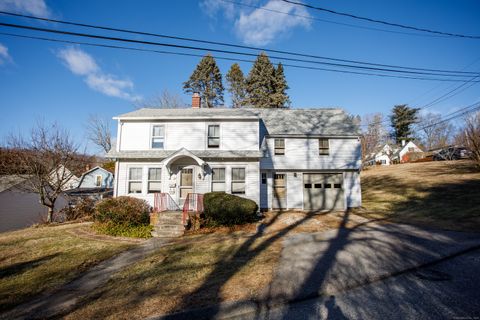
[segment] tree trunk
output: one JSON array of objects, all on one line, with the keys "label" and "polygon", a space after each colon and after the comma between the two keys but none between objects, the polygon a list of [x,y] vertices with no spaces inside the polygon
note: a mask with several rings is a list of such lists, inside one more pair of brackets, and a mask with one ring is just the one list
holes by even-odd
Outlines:
[{"label": "tree trunk", "polygon": [[47,219],[47,223],[51,223],[53,219],[54,207],[52,206],[53,207],[48,207]]}]

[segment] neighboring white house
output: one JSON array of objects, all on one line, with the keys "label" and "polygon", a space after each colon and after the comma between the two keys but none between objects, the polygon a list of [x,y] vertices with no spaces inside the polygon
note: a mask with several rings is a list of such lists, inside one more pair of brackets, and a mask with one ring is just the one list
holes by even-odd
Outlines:
[{"label": "neighboring white house", "polygon": [[128,195],[147,200],[150,204],[154,205],[154,193],[168,193],[181,207],[189,193],[206,193],[212,191],[223,191],[254,200],[263,209],[277,208],[315,210],[343,209],[361,206],[360,174],[361,162],[361,151],[358,126],[353,118],[340,109],[227,109],[221,108],[203,109],[199,108],[183,109],[152,109],[144,108],[113,118],[118,121],[117,144],[106,156],[116,160],[114,196]]},{"label": "neighboring white house", "polygon": [[[40,203],[39,195],[33,192],[29,191],[25,184],[27,179],[32,179],[32,177],[27,175],[22,177],[8,175],[4,175],[0,177],[0,232],[2,232],[24,228],[41,221],[46,218],[47,212],[47,208]],[[64,194],[57,198],[55,205],[55,212],[68,205],[68,199]]]},{"label": "neighboring white house", "polygon": [[423,152],[414,142],[410,141],[406,143],[402,140],[402,146],[391,145],[387,143],[382,147],[377,148],[377,150],[369,155],[365,160],[365,166],[378,165],[390,165],[394,163],[399,163],[407,161],[404,156],[410,153],[416,153]]},{"label": "neighboring white house", "polygon": [[114,178],[112,173],[101,167],[97,166],[83,173],[79,180],[78,188],[113,188],[113,182]]},{"label": "neighboring white house", "polygon": [[59,180],[63,182],[63,184],[61,187],[62,190],[68,190],[72,189],[77,188],[80,180],[73,172],[64,166],[63,165],[59,165],[57,169],[52,171],[50,174],[50,177],[52,184],[56,185]]},{"label": "neighboring white house", "polygon": [[413,142],[409,141],[408,143],[402,145],[402,147],[397,150],[394,154],[392,158],[393,161],[402,163],[408,161],[405,157],[408,153],[420,153],[424,151]]}]

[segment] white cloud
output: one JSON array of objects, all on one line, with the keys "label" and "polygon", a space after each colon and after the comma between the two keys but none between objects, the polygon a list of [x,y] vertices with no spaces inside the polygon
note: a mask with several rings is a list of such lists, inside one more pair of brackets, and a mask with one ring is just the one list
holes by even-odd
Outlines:
[{"label": "white cloud", "polygon": [[132,101],[140,99],[140,97],[134,94],[133,92],[134,85],[132,81],[128,79],[119,79],[115,76],[103,72],[92,56],[79,48],[75,47],[69,47],[59,51],[57,55],[63,62],[66,67],[73,73],[80,76],[83,76],[86,83],[91,89],[112,97],[116,97]]},{"label": "white cloud", "polygon": [[18,13],[26,13],[31,14],[36,16],[47,17],[51,17],[51,11],[47,6],[44,0],[0,0],[0,10],[7,11],[12,11]]},{"label": "white cloud", "polygon": [[0,42],[0,65],[4,64],[4,63],[12,61],[10,54],[9,56],[8,48],[2,44]]},{"label": "white cloud", "polygon": [[235,33],[245,44],[254,45],[265,45],[271,43],[278,38],[289,34],[296,27],[310,28],[311,24],[310,15],[307,10],[303,7],[277,0],[269,0],[264,4],[260,6],[258,0],[247,3],[257,8],[245,10],[245,7],[237,6],[230,2],[226,3],[220,0],[204,0],[200,5],[203,11],[210,17],[216,17],[217,14],[223,14],[226,18],[234,21]]}]

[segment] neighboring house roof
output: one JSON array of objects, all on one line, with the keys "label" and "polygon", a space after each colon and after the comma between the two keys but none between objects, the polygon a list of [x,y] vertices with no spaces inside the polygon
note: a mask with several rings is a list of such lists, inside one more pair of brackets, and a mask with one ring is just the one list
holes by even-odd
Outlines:
[{"label": "neighboring house roof", "polygon": [[267,131],[267,135],[301,135],[305,136],[318,135],[347,136],[357,136],[361,133],[357,122],[354,118],[341,109],[335,108],[299,109],[263,108],[239,108],[235,109],[229,108],[180,109],[160,109],[144,108],[132,112],[120,115],[113,119],[128,120],[144,120],[163,119],[167,120],[184,119],[262,119]]},{"label": "neighboring house roof", "polygon": [[[231,150],[227,151],[219,150],[188,150],[197,157],[204,158],[258,158],[262,156],[262,154],[260,151],[240,150]],[[164,150],[155,150],[133,151],[122,151],[118,152],[114,150],[112,150],[106,154],[107,158],[141,159],[156,158],[166,158],[172,155],[178,151]]]},{"label": "neighboring house roof", "polygon": [[29,178],[29,175],[24,175],[20,176],[16,175],[1,175],[0,178],[0,193],[6,191],[19,184],[23,182]]},{"label": "neighboring house roof", "polygon": [[97,170],[99,170],[104,171],[107,175],[111,175],[113,174],[109,171],[99,166],[97,166],[83,173],[80,178],[78,186],[79,184],[79,187],[82,183],[85,177],[86,176],[91,173]]}]

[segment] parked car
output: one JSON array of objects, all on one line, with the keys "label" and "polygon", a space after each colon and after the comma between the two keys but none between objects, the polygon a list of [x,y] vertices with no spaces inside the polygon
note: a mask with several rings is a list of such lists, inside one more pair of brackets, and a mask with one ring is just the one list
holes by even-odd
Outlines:
[{"label": "parked car", "polygon": [[433,155],[433,160],[436,161],[452,160],[469,159],[471,158],[471,151],[466,148],[462,147],[449,147],[444,149],[443,149]]}]

